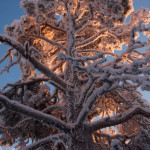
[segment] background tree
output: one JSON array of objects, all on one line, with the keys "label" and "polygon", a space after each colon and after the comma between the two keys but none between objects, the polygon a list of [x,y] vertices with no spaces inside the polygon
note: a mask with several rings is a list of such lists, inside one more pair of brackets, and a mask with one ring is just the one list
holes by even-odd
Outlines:
[{"label": "background tree", "polygon": [[[2,88],[0,92],[0,113],[3,117],[3,121],[0,125],[1,141],[1,145],[18,143],[18,147],[25,150],[34,149],[63,149],[83,150],[116,149],[141,149],[150,150],[149,137],[149,122],[150,112],[149,105],[142,99],[140,94],[137,90],[138,86],[143,90],[150,90],[150,53],[149,42],[150,28],[148,24],[150,20],[150,13],[148,9],[143,9],[134,13],[131,0],[57,0],[22,0],[20,5],[26,13],[26,15],[15,21],[9,26],[5,26],[5,35],[0,35],[0,41],[5,43],[10,46],[5,55],[1,58],[0,63],[9,58],[8,66],[4,67],[0,73],[7,71],[15,64],[19,65],[22,74],[20,79],[16,82],[12,84],[9,83]],[[137,39],[141,32],[148,37],[148,40],[143,42],[135,39]],[[113,50],[122,50],[123,43],[128,46],[120,55]],[[124,22],[129,14],[131,20],[127,23]],[[32,140],[33,144],[25,145]],[[98,120],[94,121],[95,117]]]}]

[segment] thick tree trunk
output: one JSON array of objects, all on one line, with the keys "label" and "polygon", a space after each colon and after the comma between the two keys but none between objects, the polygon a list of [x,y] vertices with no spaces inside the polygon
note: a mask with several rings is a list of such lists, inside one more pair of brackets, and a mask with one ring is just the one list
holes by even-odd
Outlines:
[{"label": "thick tree trunk", "polygon": [[77,129],[73,132],[72,137],[72,143],[70,149],[73,150],[94,150],[93,143],[92,135],[89,129],[88,128],[84,129],[86,128],[82,129],[80,128],[78,129]]}]

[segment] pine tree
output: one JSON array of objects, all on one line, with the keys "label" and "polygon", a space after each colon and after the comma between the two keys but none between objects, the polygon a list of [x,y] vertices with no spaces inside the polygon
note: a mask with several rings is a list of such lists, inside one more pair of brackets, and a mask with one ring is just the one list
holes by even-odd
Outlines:
[{"label": "pine tree", "polygon": [[[10,25],[5,27],[5,35],[0,34],[0,41],[10,46],[5,55],[0,60],[0,64],[9,58],[9,65],[0,70],[0,74],[10,69],[14,65],[18,65],[22,74],[18,81],[4,85],[0,92],[0,114],[3,119],[0,125],[0,143],[4,146],[7,144],[11,145],[17,143],[20,150],[31,150],[35,149],[42,150],[47,150],[51,149],[60,150],[104,150],[108,149],[115,150],[150,150],[149,136],[150,132],[150,107],[146,101],[141,98],[141,95],[137,88],[144,90],[150,91],[150,50],[149,43],[150,29],[149,25],[150,19],[150,10],[143,8],[135,13],[134,10],[132,0],[21,0],[20,5],[24,10],[26,15],[15,21]],[[139,41],[138,38],[142,32],[147,37],[147,41]],[[125,20],[130,14],[130,20],[127,24]],[[123,49],[123,45],[126,45],[126,49]]]}]

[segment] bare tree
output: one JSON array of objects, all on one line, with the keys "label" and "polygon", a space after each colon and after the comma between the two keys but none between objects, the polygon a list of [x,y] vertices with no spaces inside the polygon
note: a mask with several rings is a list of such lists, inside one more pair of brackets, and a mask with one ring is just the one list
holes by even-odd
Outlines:
[{"label": "bare tree", "polygon": [[[12,144],[17,143],[21,150],[31,150],[35,149],[42,150],[56,149],[61,150],[104,150],[108,149],[115,150],[150,150],[149,136],[150,128],[150,106],[142,99],[140,94],[137,89],[139,86],[143,90],[150,91],[150,56],[149,39],[142,41],[137,40],[141,32],[149,38],[150,32],[150,27],[148,26],[150,19],[150,12],[147,8],[134,12],[132,0],[21,0],[20,6],[24,9],[26,15],[15,21],[9,26],[5,26],[5,35],[0,35],[0,41],[10,46],[5,55],[1,58],[0,63],[9,58],[8,66],[4,67],[0,72],[8,71],[13,65],[19,65],[22,74],[20,79],[17,82],[4,85],[0,92],[0,115],[3,116],[3,121],[0,125],[0,132],[1,136],[0,141],[1,145]],[[119,54],[116,50],[121,50],[124,44],[128,47]],[[130,21],[125,24],[125,20],[130,14]],[[32,142],[34,144],[25,145]],[[42,74],[37,73],[38,70]]]}]

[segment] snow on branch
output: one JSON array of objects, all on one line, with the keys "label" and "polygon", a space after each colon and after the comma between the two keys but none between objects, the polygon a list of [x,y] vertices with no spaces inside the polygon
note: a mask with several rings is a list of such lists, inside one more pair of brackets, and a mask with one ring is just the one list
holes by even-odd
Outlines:
[{"label": "snow on branch", "polygon": [[25,123],[30,121],[34,119],[33,118],[30,117],[26,118],[20,121],[14,126],[13,127],[11,126],[3,126],[1,123],[0,128],[8,130],[12,130],[22,127],[20,126],[25,126],[23,125],[27,124]]},{"label": "snow on branch", "polygon": [[18,51],[22,56],[28,60],[29,60],[29,61],[34,67],[40,71],[49,78],[49,79],[54,81],[64,89],[65,89],[67,85],[66,82],[62,81],[64,80],[60,78],[57,74],[53,72],[47,67],[41,63],[34,57],[26,55],[24,47],[22,46],[23,45],[13,39],[10,38],[6,36],[0,34],[0,41],[3,42],[7,43],[9,45]]},{"label": "snow on branch", "polygon": [[[142,86],[140,87],[144,90],[150,90],[150,78],[147,76],[139,76],[143,73],[144,75],[144,70],[146,69],[146,71],[149,67],[147,65],[150,61],[149,57],[146,56],[145,58],[138,58],[134,60],[131,64],[126,65],[118,66],[119,69],[114,68],[111,66],[113,66],[112,62],[109,62],[109,66],[108,67],[106,62],[106,64],[102,66],[98,66],[96,61],[95,63],[91,64],[92,68],[98,68],[101,69],[101,74],[100,72],[96,72],[95,69],[91,70],[91,69],[90,65],[86,67],[88,68],[86,69],[90,69],[90,71],[88,72],[96,73],[100,76],[98,80],[98,83],[103,83],[103,86],[93,92],[85,104],[85,105],[82,109],[78,117],[76,124],[80,125],[86,117],[89,111],[96,100],[96,99],[100,97],[105,93],[109,91],[111,91],[119,87],[121,87],[119,83],[123,82],[123,86],[126,85],[126,84],[128,80],[134,83],[134,85],[130,84],[129,86],[136,87]],[[134,27],[131,32],[131,38],[130,43],[127,50],[121,54],[119,58],[114,59],[113,61],[116,65],[117,67],[119,60],[120,62],[122,58],[125,54],[130,53],[135,49],[138,48],[144,47],[148,44],[145,42],[138,42],[134,41],[135,36],[134,33],[136,31],[140,31],[138,32],[150,30],[150,28],[147,28],[144,26],[139,25],[139,27]],[[145,69],[143,70],[140,68],[142,68],[145,67]],[[83,70],[83,69],[84,68],[80,69]],[[149,76],[149,71],[148,74]]]},{"label": "snow on branch", "polygon": [[25,147],[26,148],[22,148],[19,150],[36,150],[38,148],[50,143],[54,143],[55,149],[56,150],[57,150],[57,146],[60,144],[63,145],[64,149],[66,149],[66,147],[64,143],[61,139],[64,135],[65,134],[61,133],[59,134],[58,134],[50,136],[47,137],[37,141],[35,143],[31,144],[30,145]]},{"label": "snow on branch", "polygon": [[100,53],[100,52],[104,54],[105,55],[109,55],[115,57],[119,57],[120,55],[115,53],[107,52],[103,52],[99,49],[88,49],[80,50],[81,49],[77,50],[77,53]]},{"label": "snow on branch", "polygon": [[37,35],[33,35],[29,34],[28,36],[30,36],[38,38],[43,40],[49,43],[54,46],[56,46],[66,52],[67,52],[67,49],[61,44],[51,40],[43,36]]},{"label": "snow on branch", "polygon": [[29,117],[31,117],[44,123],[45,124],[46,124],[55,128],[63,131],[64,132],[68,133],[70,132],[70,128],[69,125],[68,125],[64,122],[55,117],[52,116],[41,112],[32,108],[31,108],[19,103],[19,102],[8,99],[6,96],[0,94],[0,102],[8,109],[12,111],[14,111],[20,113]]},{"label": "snow on branch", "polygon": [[94,82],[94,81],[91,77],[86,84],[84,88],[81,93],[79,100],[76,105],[76,107],[80,107],[79,106],[81,107],[85,101],[86,97]]},{"label": "snow on branch", "polygon": [[55,105],[50,106],[46,108],[43,110],[41,111],[45,113],[50,112],[56,109],[59,110],[60,110],[66,113],[66,108],[63,106],[59,104],[55,104]]},{"label": "snow on branch", "polygon": [[96,90],[92,93],[83,107],[77,119],[77,123],[76,121],[75,125],[79,126],[78,125],[80,126],[84,121],[89,111],[92,107],[97,98],[101,97],[102,95],[108,92],[109,92],[110,85],[106,82],[105,84],[104,82],[104,85],[100,87],[100,88]]},{"label": "snow on branch", "polygon": [[34,77],[36,78],[31,78],[25,81],[20,81],[20,80],[15,83],[11,84],[13,83],[7,83],[4,87],[3,85],[2,90],[3,92],[6,88],[10,87],[14,87],[12,88],[19,86],[31,84],[44,81],[48,81],[49,79],[46,77]]},{"label": "snow on branch", "polygon": [[126,100],[116,89],[115,93],[116,93],[118,97],[120,97],[123,102],[129,106],[132,106],[132,103],[128,100]]},{"label": "snow on branch", "polygon": [[137,136],[139,133],[139,131],[137,131],[137,132],[129,135],[123,134],[118,134],[111,136],[109,134],[103,133],[94,132],[93,134],[98,137],[104,137],[108,139],[108,140],[117,139],[124,139],[122,140],[130,139]]},{"label": "snow on branch", "polygon": [[105,28],[99,31],[99,32],[87,39],[77,44],[76,43],[76,48],[81,48],[86,46],[92,43],[97,40],[102,36],[104,36],[105,32],[109,31],[107,30],[109,29]]},{"label": "snow on branch", "polygon": [[107,117],[103,119],[101,119],[92,123],[91,124],[91,130],[93,131],[97,131],[95,130],[101,129],[107,127],[113,126],[124,123],[125,122],[126,122],[131,119],[135,116],[137,115],[141,115],[145,117],[150,117],[150,110],[146,108],[142,108],[141,106],[134,106],[134,107],[125,112],[121,114],[119,114],[115,116],[111,117]]},{"label": "snow on branch", "polygon": [[6,109],[7,108],[3,107],[0,109],[0,114],[3,114]]},{"label": "snow on branch", "polygon": [[6,60],[6,58],[10,56],[11,52],[13,49],[11,48],[9,48],[6,52],[4,56],[0,59],[0,63],[1,63]]},{"label": "snow on branch", "polygon": [[48,20],[47,23],[46,21],[44,25],[47,27],[49,27],[53,29],[64,33],[65,35],[66,31],[62,29],[51,24],[50,23]]},{"label": "snow on branch", "polygon": [[[103,69],[99,66],[98,71],[96,67],[97,66],[104,63],[106,60],[105,56],[104,58],[104,53],[99,53],[93,56],[89,57],[86,56],[84,57],[79,58],[81,57],[74,58],[69,56],[67,56],[63,53],[59,52],[58,55],[58,60],[62,60],[61,61],[65,60],[70,62],[73,66],[73,67],[76,71],[78,70],[85,71],[88,75],[90,78],[94,75],[91,75],[95,72],[101,72],[99,71]],[[90,64],[85,67],[79,63],[87,62],[91,60],[94,61],[94,62]]]},{"label": "snow on branch", "polygon": [[[17,61],[13,61],[13,57],[11,53],[9,52],[8,51],[9,58],[9,62],[8,66],[5,66],[4,69],[1,70],[0,73],[1,74],[5,71],[9,72],[10,68],[15,65],[19,63],[21,59],[21,56],[19,55],[16,60]],[[4,57],[3,57],[3,58],[7,59]],[[3,61],[3,60],[2,59],[2,61]]]},{"label": "snow on branch", "polygon": [[74,58],[69,56],[67,56],[63,53],[62,52],[58,52],[58,60],[66,60],[74,62],[85,62],[91,60],[96,60],[100,58],[103,58],[104,54],[103,52],[99,53],[96,55],[89,57],[88,56],[82,57],[78,57]]}]

